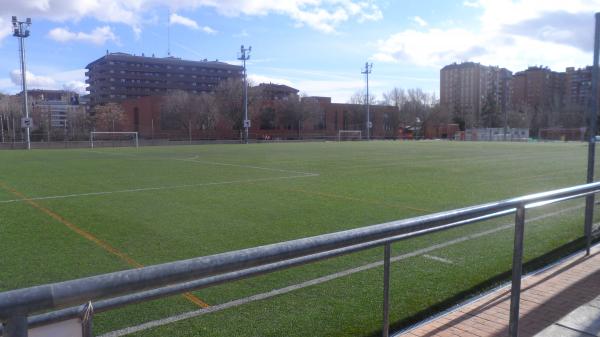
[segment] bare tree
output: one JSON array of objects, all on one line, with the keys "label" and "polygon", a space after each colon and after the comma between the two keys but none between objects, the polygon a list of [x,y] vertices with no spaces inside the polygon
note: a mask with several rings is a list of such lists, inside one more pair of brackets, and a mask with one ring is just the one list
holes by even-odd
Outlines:
[{"label": "bare tree", "polygon": [[120,123],[125,122],[125,112],[123,108],[120,104],[116,103],[108,103],[104,105],[99,105],[94,108],[95,125],[99,127],[104,130],[110,130],[114,132],[120,127]]},{"label": "bare tree", "polygon": [[[350,98],[348,102],[348,103],[353,104],[359,104],[363,105],[366,104],[366,90],[362,89],[361,90],[357,90]],[[376,95],[371,93],[369,95],[369,101],[370,105],[375,105],[376,103]]]},{"label": "bare tree", "polygon": [[279,108],[280,112],[280,124],[282,124],[288,129],[296,130],[298,138],[302,138],[302,128],[305,122],[310,119],[319,115],[322,109],[320,105],[313,99],[308,98],[305,94],[300,98],[294,95],[290,95],[289,99],[281,101]]},{"label": "bare tree", "polygon": [[[215,101],[218,110],[218,114],[227,120],[232,123],[234,129],[239,130],[243,128],[244,101],[243,90],[243,81],[240,79],[229,79],[220,82],[214,93]],[[262,107],[263,94],[260,86],[252,87],[249,81],[248,100],[248,116],[251,120],[251,116],[259,112]]]}]

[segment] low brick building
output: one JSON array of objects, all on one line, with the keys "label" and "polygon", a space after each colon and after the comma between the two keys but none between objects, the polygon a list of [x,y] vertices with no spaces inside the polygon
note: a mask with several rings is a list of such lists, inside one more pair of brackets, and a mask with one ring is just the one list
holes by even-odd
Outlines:
[{"label": "low brick building", "polygon": [[[337,103],[332,103],[330,97],[305,97],[301,100],[314,105],[309,105],[313,110],[310,118],[305,120],[298,125],[283,118],[283,102],[290,100],[300,101],[297,95],[298,91],[290,87],[271,84],[261,84],[262,89],[269,94],[264,98],[258,111],[250,113],[251,125],[248,136],[252,139],[274,139],[325,138],[335,139],[338,135],[339,130],[360,130],[365,138],[366,111],[364,105]],[[121,103],[125,111],[125,118],[118,126],[119,131],[138,131],[141,138],[170,139],[204,139],[240,139],[240,130],[234,128],[232,123],[218,114],[214,128],[206,129],[194,128],[168,129],[162,126],[161,104],[165,96],[150,96],[125,100]],[[393,126],[393,117],[398,115],[398,107],[390,106],[372,105],[370,109],[371,117],[373,123],[372,138],[385,139],[398,139],[401,131]],[[266,113],[270,115],[266,124]],[[290,95],[285,97],[284,93]]]}]

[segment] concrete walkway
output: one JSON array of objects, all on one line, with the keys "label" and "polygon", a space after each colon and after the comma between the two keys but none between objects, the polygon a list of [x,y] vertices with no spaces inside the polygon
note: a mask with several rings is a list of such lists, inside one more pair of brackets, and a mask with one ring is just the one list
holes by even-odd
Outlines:
[{"label": "concrete walkway", "polygon": [[[519,336],[539,336],[546,337],[553,336],[576,337],[600,336],[600,245],[596,245],[588,258],[580,254],[558,265],[523,279],[520,307]],[[510,296],[510,286],[496,291],[451,312],[396,336],[416,337],[445,336],[486,337],[490,336],[503,337],[508,336],[508,331]]]}]

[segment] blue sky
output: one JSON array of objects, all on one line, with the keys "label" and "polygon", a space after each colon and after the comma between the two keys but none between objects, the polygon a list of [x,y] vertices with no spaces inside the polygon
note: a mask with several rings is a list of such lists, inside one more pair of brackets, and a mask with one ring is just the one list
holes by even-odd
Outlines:
[{"label": "blue sky", "polygon": [[268,81],[291,85],[310,95],[331,96],[335,102],[346,102],[352,94],[364,88],[364,79],[360,72],[366,60],[374,64],[370,82],[372,92],[378,96],[394,87],[423,89],[428,92],[439,92],[439,69],[445,64],[467,60],[505,67],[515,72],[532,65],[545,65],[562,72],[566,66],[582,67],[592,62],[593,13],[600,8],[600,1],[570,1],[567,7],[563,1],[509,0],[428,1],[390,0],[254,0],[250,1],[222,0],[0,0],[0,92],[13,93],[19,91],[18,40],[11,36],[11,15],[17,15],[21,19],[32,17],[31,36],[26,40],[29,88],[44,88],[85,90],[84,66],[109,51],[161,56],[168,55],[167,31],[170,27],[171,55],[191,60],[208,59],[235,62],[241,44],[253,46],[248,69],[250,79],[256,83]]}]

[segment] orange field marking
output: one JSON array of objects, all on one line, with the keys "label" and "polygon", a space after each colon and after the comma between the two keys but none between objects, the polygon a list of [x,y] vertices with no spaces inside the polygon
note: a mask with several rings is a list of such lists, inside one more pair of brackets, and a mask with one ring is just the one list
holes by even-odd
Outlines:
[{"label": "orange field marking", "polygon": [[[53,211],[41,205],[30,199],[22,193],[6,185],[4,182],[0,181],[0,187],[20,198],[33,207],[61,223],[77,234],[88,240],[110,253],[118,257],[131,266],[137,268],[145,267],[142,264],[136,261],[125,253],[120,251],[106,242],[98,238],[89,232],[77,226],[60,215]],[[206,303],[191,293],[186,293],[181,296],[202,308],[208,308],[210,305]]]}]

